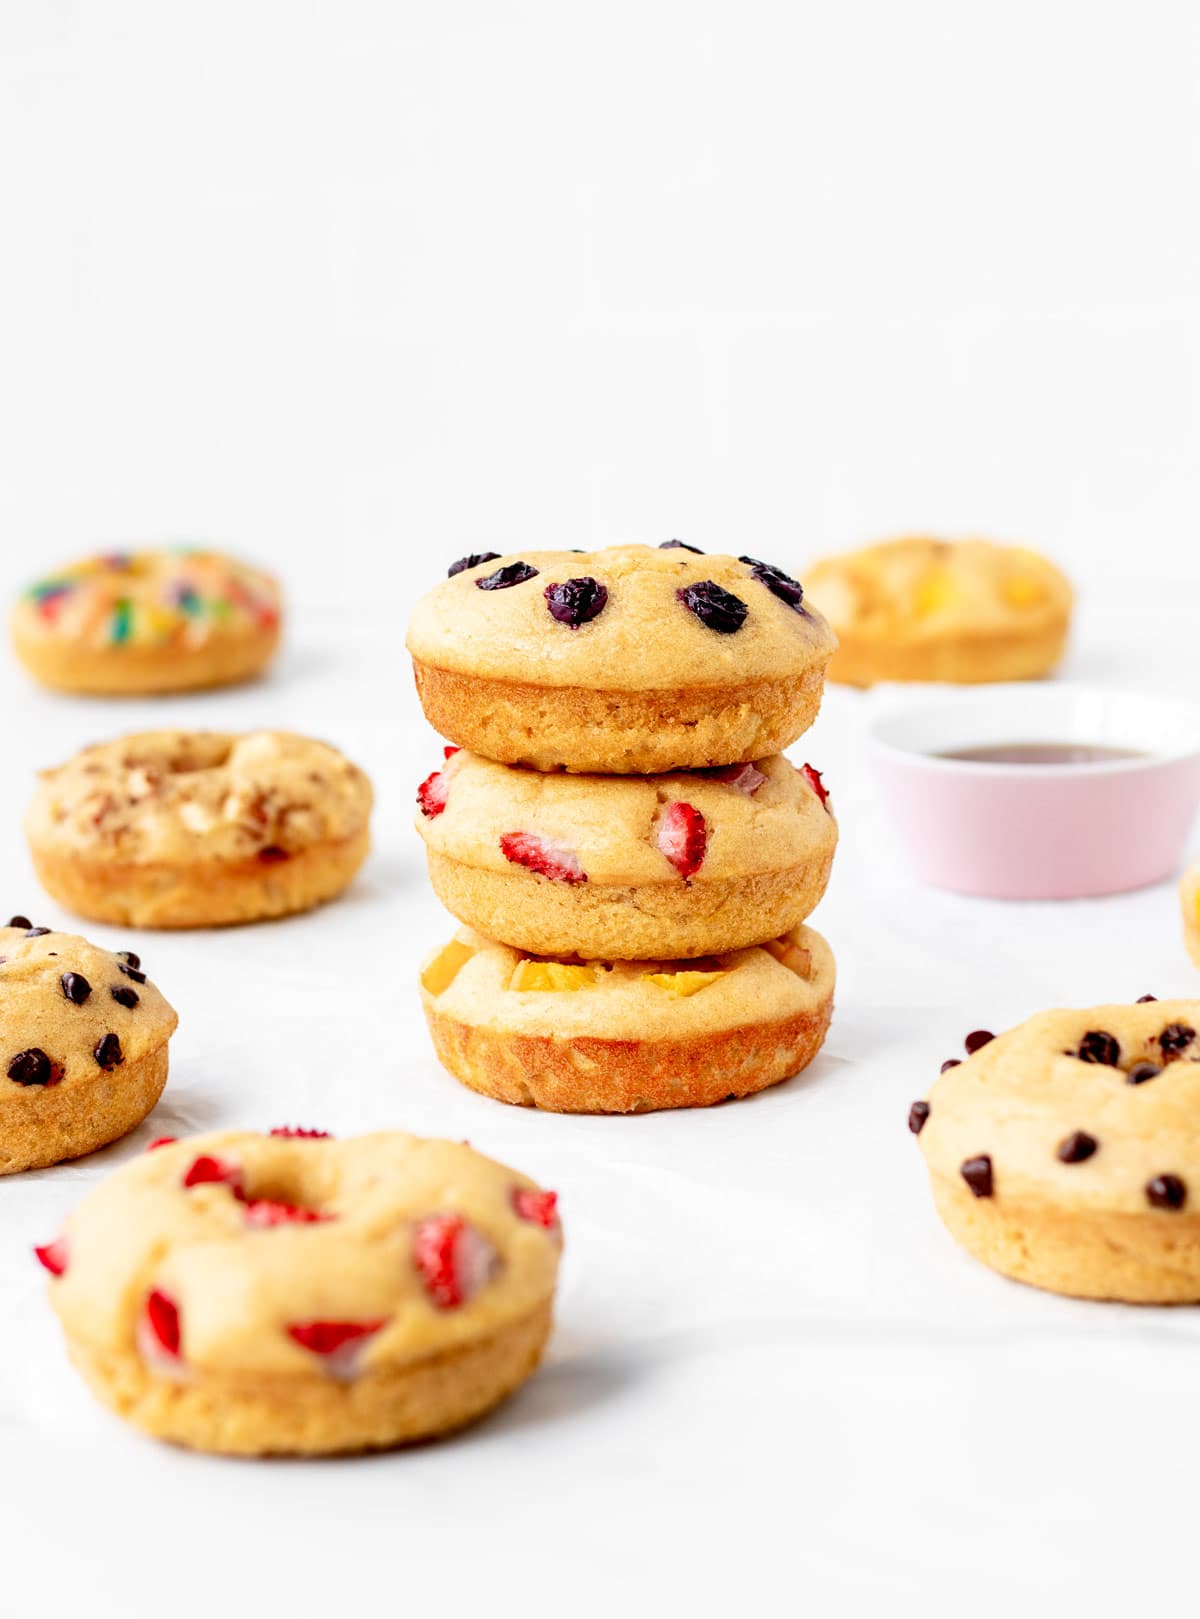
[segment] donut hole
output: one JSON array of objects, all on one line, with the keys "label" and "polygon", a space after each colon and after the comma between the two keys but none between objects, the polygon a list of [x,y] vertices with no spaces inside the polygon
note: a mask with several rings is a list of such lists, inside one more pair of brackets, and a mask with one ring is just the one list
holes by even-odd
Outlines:
[{"label": "donut hole", "polygon": [[422,987],[433,997],[440,996],[450,987],[462,969],[478,952],[475,946],[456,939],[445,946],[423,971],[421,978]]},{"label": "donut hole", "polygon": [[139,771],[161,776],[193,775],[220,768],[227,764],[233,750],[233,739],[222,734],[198,732],[182,734],[171,739],[171,746],[156,738],[157,745],[138,747],[136,740],[121,759],[122,768],[130,772]]}]

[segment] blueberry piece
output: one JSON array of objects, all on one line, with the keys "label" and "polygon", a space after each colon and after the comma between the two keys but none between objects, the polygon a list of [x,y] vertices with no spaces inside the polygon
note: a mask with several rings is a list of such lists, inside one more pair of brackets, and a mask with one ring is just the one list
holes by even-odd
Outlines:
[{"label": "blueberry piece", "polygon": [[713,581],[707,579],[676,591],[677,598],[707,627],[720,634],[733,634],[742,628],[748,613],[747,604],[737,596],[725,590]]},{"label": "blueberry piece", "polygon": [[659,549],[681,549],[697,555],[701,555],[706,554],[699,548],[688,544],[678,539],[672,539],[660,544]]},{"label": "blueberry piece", "polygon": [[549,612],[555,620],[573,629],[597,617],[604,608],[608,599],[608,588],[591,577],[585,576],[547,585],[544,592]]},{"label": "blueberry piece", "polygon": [[448,570],[448,577],[452,577],[463,571],[473,568],[487,562],[498,560],[500,554],[493,552],[484,552],[465,556],[452,563]]},{"label": "blueberry piece", "polygon": [[748,556],[741,556],[738,560],[751,567],[752,576],[764,584],[773,594],[793,608],[800,610],[803,599],[803,587],[799,582],[774,565],[768,564]]},{"label": "blueberry piece", "polygon": [[478,589],[490,591],[508,588],[524,582],[537,576],[539,570],[526,563],[518,561],[504,566],[491,574],[476,579],[475,583]]}]

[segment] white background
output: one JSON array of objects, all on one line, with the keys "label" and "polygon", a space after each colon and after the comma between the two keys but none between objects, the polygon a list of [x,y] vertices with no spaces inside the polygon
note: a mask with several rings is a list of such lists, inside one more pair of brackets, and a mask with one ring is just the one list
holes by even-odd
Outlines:
[{"label": "white background", "polygon": [[[1010,1286],[960,1256],[936,1225],[903,1114],[970,1027],[1008,1024],[1045,1005],[1196,991],[1169,888],[1091,905],[1005,908],[915,889],[873,804],[858,739],[874,700],[836,691],[798,752],[826,768],[844,829],[833,887],[816,920],[840,958],[839,1017],[810,1076],[755,1101],[693,1115],[585,1121],[524,1113],[468,1095],[431,1061],[412,990],[417,961],[450,927],[428,892],[409,810],[437,749],[417,710],[400,642],[407,605],[463,550],[670,537],[766,556],[796,570],[821,551],[916,527],[1018,538],[1057,555],[1083,592],[1071,673],[1182,692],[1196,682],[1200,283],[1199,12],[1182,3],[737,4],[733,3],[152,4],[0,3],[0,587],[91,547],[207,539],[277,567],[293,605],[288,651],[269,684],[203,699],[111,706],[50,698],[1,670],[0,907],[67,924],[36,890],[17,828],[33,770],[96,737],[151,724],[291,725],[331,737],[369,769],[379,789],[376,857],[346,901],[310,918],[238,933],[98,941],[135,944],[182,1015],[169,1091],[151,1129],[88,1163],[0,1184],[0,1541],[6,1610],[290,1614],[685,1611],[1010,1613],[1017,1605],[1177,1612],[1193,1564],[1200,1322],[1195,1314],[1077,1305]],[[187,1457],[139,1440],[97,1410],[68,1369],[29,1254],[94,1178],[163,1130],[289,1120],[347,1131],[391,1124],[462,1137],[561,1188],[568,1238],[558,1337],[545,1371],[495,1420],[441,1447],[356,1463],[254,1466]]]}]

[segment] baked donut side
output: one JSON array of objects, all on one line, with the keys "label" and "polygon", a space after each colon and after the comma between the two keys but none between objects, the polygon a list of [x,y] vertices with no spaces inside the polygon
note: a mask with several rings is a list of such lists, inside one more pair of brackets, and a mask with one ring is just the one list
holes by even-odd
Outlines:
[{"label": "baked donut side", "polygon": [[624,1113],[709,1105],[759,1092],[803,1070],[822,1046],[832,1016],[835,968],[828,944],[811,929],[801,928],[769,945],[694,962],[578,963],[531,958],[465,930],[433,956],[422,973],[421,999],[439,1060],[464,1085],[500,1101],[559,1112]]}]

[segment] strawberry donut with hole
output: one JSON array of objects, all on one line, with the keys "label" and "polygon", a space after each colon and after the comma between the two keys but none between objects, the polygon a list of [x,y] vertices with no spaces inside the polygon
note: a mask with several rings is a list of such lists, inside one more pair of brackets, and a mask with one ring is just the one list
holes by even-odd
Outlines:
[{"label": "strawberry donut with hole", "polygon": [[548,1336],[562,1239],[556,1194],[462,1144],[388,1132],[339,1141],[312,1130],[283,1129],[266,1134],[239,1132],[162,1142],[99,1185],[37,1250],[72,1361],[103,1404],[156,1438],[202,1450],[243,1455],[319,1455],[381,1449],[436,1436],[474,1421],[514,1391],[535,1369]]},{"label": "strawberry donut with hole", "polygon": [[162,1094],[168,1075],[168,1044],[178,1021],[174,1010],[149,979],[136,952],[103,950],[77,935],[33,926],[25,916],[13,916],[0,934],[0,1176],[83,1156],[126,1135],[150,1113]]},{"label": "strawberry donut with hole", "polygon": [[264,731],[241,734],[156,730],[85,748],[61,767],[44,771],[24,824],[38,878],[53,897],[77,914],[112,923],[167,929],[214,926],[261,920],[307,910],[336,896],[348,885],[368,854],[372,788],[364,773],[329,744],[288,732]]},{"label": "strawberry donut with hole", "polygon": [[563,1112],[627,1113],[709,1105],[760,1091],[804,1069],[820,1049],[832,1015],[835,970],[832,953],[821,935],[804,926],[758,947],[675,961],[579,961],[530,956],[465,929],[427,961],[421,980],[422,1001],[437,1052],[445,1067],[471,1089],[505,1102]]},{"label": "strawberry donut with hole", "polygon": [[782,568],[755,556],[704,555],[696,547],[671,541],[661,546],[625,545],[590,552],[538,551],[503,557],[488,552],[460,558],[413,612],[407,636],[419,695],[429,721],[440,734],[487,757],[544,771],[643,774],[765,757],[789,745],[812,724],[821,701],[825,669],[837,642],[827,622],[808,604],[801,584]]},{"label": "strawberry donut with hole", "polygon": [[838,838],[829,793],[811,765],[799,770],[783,755],[706,770],[637,777],[542,774],[457,749],[418,789],[417,826],[426,844],[431,883],[445,906],[467,926],[512,948],[544,955],[625,961],[683,958],[736,950],[784,935],[805,920],[824,894]]}]

